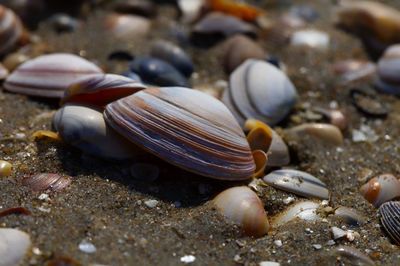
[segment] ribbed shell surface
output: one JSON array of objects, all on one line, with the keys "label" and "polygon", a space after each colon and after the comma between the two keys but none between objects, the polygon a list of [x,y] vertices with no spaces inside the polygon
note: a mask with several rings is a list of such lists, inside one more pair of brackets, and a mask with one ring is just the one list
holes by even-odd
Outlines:
[{"label": "ribbed shell surface", "polygon": [[11,10],[0,5],[0,55],[4,54],[12,50],[21,37],[23,32],[22,24],[17,15]]},{"label": "ribbed shell surface", "polygon": [[120,133],[138,145],[170,163],[195,173],[217,179],[234,180],[240,180],[250,178],[255,170],[255,164],[248,144],[243,132],[233,116],[221,102],[206,94],[194,90],[178,87],[167,87],[163,88],[150,88],[107,105],[105,112],[106,121]]},{"label": "ribbed shell surface", "polygon": [[398,245],[400,245],[400,202],[396,201],[390,201],[381,205],[379,209],[379,212],[381,216],[381,222],[385,230],[392,240]]},{"label": "ribbed shell surface", "polygon": [[72,83],[76,82],[84,77],[95,74],[103,73],[101,69],[94,64],[76,55],[70,54],[57,53],[55,54],[44,55],[28,61],[17,68],[5,81],[4,86],[8,91],[34,96],[54,98],[59,98],[63,97],[65,91]]}]

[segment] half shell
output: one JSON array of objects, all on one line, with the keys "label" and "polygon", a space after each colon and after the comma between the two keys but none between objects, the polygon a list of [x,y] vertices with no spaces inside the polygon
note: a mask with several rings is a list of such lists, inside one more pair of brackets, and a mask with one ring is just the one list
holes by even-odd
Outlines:
[{"label": "half shell", "polygon": [[72,54],[56,53],[57,54],[44,55],[24,63],[17,68],[6,80],[4,84],[5,89],[9,91],[34,96],[56,98],[62,98],[65,90],[73,83],[86,76],[102,73],[102,70],[94,64],[78,56]]},{"label": "half shell", "polygon": [[243,132],[228,109],[219,101],[212,97],[199,91],[178,87],[166,87],[164,88],[150,88],[107,105],[105,112],[106,121],[116,130],[133,142],[168,162],[195,173],[217,179],[234,180],[240,180],[250,178],[256,169],[252,154]]}]

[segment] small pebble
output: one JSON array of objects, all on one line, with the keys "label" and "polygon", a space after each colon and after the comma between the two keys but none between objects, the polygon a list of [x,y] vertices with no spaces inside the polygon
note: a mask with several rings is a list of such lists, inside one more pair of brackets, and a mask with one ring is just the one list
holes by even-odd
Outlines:
[{"label": "small pebble", "polygon": [[145,205],[150,208],[154,208],[158,205],[159,201],[155,200],[148,200],[144,202]]},{"label": "small pebble", "polygon": [[283,245],[281,240],[275,240],[274,243],[277,247],[281,247]]},{"label": "small pebble", "polygon": [[180,261],[186,264],[188,264],[194,262],[196,259],[196,257],[192,255],[186,255],[182,257],[181,256]]},{"label": "small pebble", "polygon": [[96,248],[93,244],[86,240],[82,240],[79,244],[79,248],[82,252],[87,253],[95,253],[97,249]]},{"label": "small pebble", "polygon": [[322,248],[322,245],[318,244],[313,244],[312,247],[313,245],[314,249],[319,250]]}]

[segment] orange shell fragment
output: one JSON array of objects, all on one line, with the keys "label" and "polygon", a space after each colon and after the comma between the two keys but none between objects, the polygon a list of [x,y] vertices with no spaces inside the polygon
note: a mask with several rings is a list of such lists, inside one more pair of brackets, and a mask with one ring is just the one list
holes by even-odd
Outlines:
[{"label": "orange shell fragment", "polygon": [[212,10],[217,11],[231,15],[247,21],[253,21],[257,19],[257,17],[263,13],[263,11],[257,8],[244,3],[238,3],[231,0],[208,0],[208,4],[209,6]]}]

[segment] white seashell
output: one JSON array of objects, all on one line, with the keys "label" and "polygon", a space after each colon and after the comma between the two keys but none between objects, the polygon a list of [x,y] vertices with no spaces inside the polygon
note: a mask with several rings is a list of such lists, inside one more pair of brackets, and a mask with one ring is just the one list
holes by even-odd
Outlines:
[{"label": "white seashell", "polygon": [[57,98],[63,97],[65,91],[71,84],[84,77],[95,74],[103,73],[101,69],[94,64],[78,56],[71,54],[58,53],[54,54],[44,55],[28,61],[19,66],[6,80],[4,84],[5,89],[9,91],[34,96]]},{"label": "white seashell", "polygon": [[304,46],[319,49],[327,49],[329,46],[330,38],[328,34],[324,32],[315,30],[300,30],[295,32],[294,32],[291,38],[291,45],[296,46]]},{"label": "white seashell", "polygon": [[240,225],[246,235],[254,236],[258,237],[266,234],[269,229],[269,224],[263,204],[256,194],[249,188],[245,186],[237,187],[230,188],[220,193],[213,201],[219,211],[229,220],[236,224]]},{"label": "white seashell", "polygon": [[27,254],[31,244],[30,236],[24,232],[20,231],[16,229],[6,228],[0,228],[0,266],[13,266],[20,265],[26,254]]},{"label": "white seashell", "polygon": [[317,214],[317,210],[321,204],[315,202],[309,201],[302,201],[304,202],[299,202],[292,205],[285,210],[274,217],[271,222],[272,227],[278,227],[282,225],[295,219],[298,219],[306,221],[317,221],[322,218]]},{"label": "white seashell", "polygon": [[195,21],[200,15],[202,9],[205,3],[205,0],[178,0],[177,2],[178,6],[182,13],[182,21],[185,23],[190,23]]},{"label": "white seashell", "polygon": [[329,192],[325,184],[317,178],[305,172],[296,170],[288,169],[283,169],[281,170],[277,170],[270,173],[263,178],[266,183],[276,188],[280,189],[296,194],[307,197],[313,197],[321,199],[329,199]]},{"label": "white seashell", "polygon": [[384,174],[377,177],[375,177],[370,180],[359,189],[361,193],[365,199],[376,207],[378,207],[382,204],[388,201],[393,199],[400,198],[400,182],[397,178],[390,174]]},{"label": "white seashell", "polygon": [[285,133],[291,138],[297,139],[301,139],[305,135],[307,135],[314,138],[333,145],[341,145],[343,142],[343,136],[339,128],[333,125],[320,123],[306,123],[286,130]]},{"label": "white seashell", "polygon": [[297,93],[295,88],[286,75],[280,70],[271,64],[260,60],[248,59],[230,75],[230,84],[229,89],[224,91],[223,101],[229,106],[235,108],[231,111],[236,115],[238,114],[237,120],[240,122],[245,119],[253,118],[261,121],[269,125],[273,125],[283,120],[293,107],[297,98]]},{"label": "white seashell", "polygon": [[145,37],[150,31],[151,27],[151,23],[149,19],[140,16],[130,15],[112,14],[107,16],[105,20],[105,26],[107,30],[110,30],[113,35],[117,38],[121,40],[132,40],[132,38]]},{"label": "white seashell", "polygon": [[113,129],[106,125],[102,112],[85,106],[68,104],[58,110],[53,119],[53,124],[63,140],[71,145],[80,149],[84,152],[92,155],[110,159],[129,159],[141,152],[139,148],[132,144],[114,131]]}]

